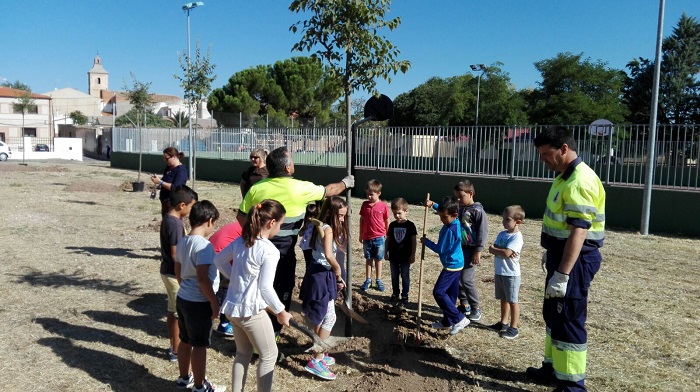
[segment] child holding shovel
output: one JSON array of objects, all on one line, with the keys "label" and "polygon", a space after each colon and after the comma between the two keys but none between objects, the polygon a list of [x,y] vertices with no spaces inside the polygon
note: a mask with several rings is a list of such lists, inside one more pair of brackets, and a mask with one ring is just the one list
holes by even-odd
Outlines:
[{"label": "child holding shovel", "polygon": [[[327,200],[326,208],[322,210],[320,224],[312,234],[310,242],[313,246],[313,262],[309,264],[302,282],[300,293],[304,313],[314,327],[314,331],[322,341],[329,337],[336,320],[335,303],[339,291],[345,287],[341,267],[336,257],[336,251],[345,251],[349,234],[348,223],[346,219],[348,207],[344,199],[337,197],[332,197]],[[322,352],[315,352],[305,367],[305,370],[325,380],[334,380],[337,376],[329,370],[328,366],[335,364],[335,359]]]}]

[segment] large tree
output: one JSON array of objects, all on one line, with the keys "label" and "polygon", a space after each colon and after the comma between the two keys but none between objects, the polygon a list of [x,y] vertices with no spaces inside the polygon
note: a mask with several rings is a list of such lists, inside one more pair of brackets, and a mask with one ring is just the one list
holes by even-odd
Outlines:
[{"label": "large tree", "polygon": [[499,68],[500,62],[486,69],[479,84],[478,76],[469,73],[454,77],[444,78],[434,77],[407,93],[400,94],[395,100],[395,117],[391,124],[401,126],[421,125],[464,126],[475,124],[477,98],[479,94],[479,124],[484,125],[521,124],[528,122],[524,110],[524,101],[522,96],[514,87],[510,81],[510,76]]},{"label": "large tree", "polygon": [[352,94],[355,90],[363,89],[377,94],[376,87],[377,77],[391,82],[390,74],[405,73],[410,67],[410,61],[397,59],[401,51],[382,34],[386,29],[392,30],[399,26],[401,18],[384,19],[390,7],[391,0],[354,1],[340,0],[317,1],[313,0],[294,0],[288,8],[294,13],[309,13],[308,19],[296,22],[289,28],[293,32],[301,31],[302,37],[292,48],[296,51],[309,51],[314,56],[330,66],[333,74],[341,83],[345,97],[346,123],[350,135],[352,104]]},{"label": "large tree", "polygon": [[[652,98],[652,89],[653,83],[654,65],[653,61],[642,58],[636,58],[631,61],[626,66],[629,71],[629,77],[626,78],[623,97],[623,101],[628,111],[625,121],[634,124],[649,124]],[[667,118],[661,104],[657,116],[659,120]],[[665,123],[667,122],[664,120],[658,122]]]},{"label": "large tree", "polygon": [[663,40],[662,48],[663,52],[660,100],[669,121],[675,124],[683,124],[696,123],[700,118],[700,83],[697,78],[700,71],[700,24],[695,17],[689,17],[684,13],[673,30],[673,34]]},{"label": "large tree", "polygon": [[542,76],[542,81],[539,88],[535,89],[528,97],[529,105],[529,115],[531,122],[541,124],[588,124],[599,118],[605,118],[615,123],[621,122],[625,119],[626,109],[621,100],[626,76],[623,71],[608,68],[607,63],[600,61],[593,61],[589,58],[583,58],[583,54],[573,54],[567,53],[559,53],[556,57],[536,62],[535,66]]},{"label": "large tree", "polygon": [[290,59],[279,61],[272,65],[260,65],[238,72],[230,77],[226,85],[213,91],[209,97],[209,107],[214,113],[215,119],[226,126],[237,126],[239,119],[237,113],[259,116],[267,116],[274,125],[287,125],[288,118],[300,118],[315,119],[321,124],[329,118],[331,106],[341,95],[340,85],[332,75],[328,67],[324,67],[319,60],[309,57],[295,57]]}]

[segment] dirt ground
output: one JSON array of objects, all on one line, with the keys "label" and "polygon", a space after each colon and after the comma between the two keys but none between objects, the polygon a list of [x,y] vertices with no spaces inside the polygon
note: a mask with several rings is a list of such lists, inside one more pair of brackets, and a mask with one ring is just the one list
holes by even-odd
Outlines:
[{"label": "dirt ground", "polygon": [[[126,391],[173,391],[178,366],[165,360],[168,343],[165,329],[166,301],[159,273],[159,203],[149,199],[149,192],[131,193],[130,182],[136,180],[137,172],[109,168],[107,162],[32,162],[25,166],[9,162],[0,163],[0,255],[0,299],[1,385],[29,391],[107,390]],[[278,345],[286,357],[275,369],[274,391],[543,391],[552,389],[532,384],[523,375],[524,368],[540,364],[545,329],[540,314],[543,283],[539,248],[540,211],[530,211],[522,228],[526,242],[522,257],[521,318],[520,338],[510,341],[483,327],[499,320],[499,304],[493,298],[492,258],[484,256],[476,276],[484,314],[481,324],[473,324],[455,336],[428,327],[441,315],[432,297],[432,287],[441,267],[436,256],[428,251],[424,263],[421,345],[416,341],[416,317],[419,281],[418,263],[412,269],[411,302],[404,311],[389,305],[390,273],[387,265],[383,274],[388,292],[353,293],[354,308],[370,321],[372,325],[351,324],[352,339],[343,339],[347,321],[340,315],[334,331],[337,381],[327,382],[315,379],[303,370],[312,341],[294,329],[285,329]],[[603,250],[605,262],[592,287],[589,311],[589,377],[587,384],[591,391],[698,391],[700,319],[698,315],[700,240],[641,235],[609,230]],[[199,182],[194,185],[201,198],[211,200],[222,212],[221,226],[233,219],[241,195],[236,184]],[[208,378],[230,388],[231,365],[235,347],[234,340],[214,334],[208,360]],[[353,290],[357,290],[365,274],[356,240],[353,244]],[[440,226],[438,217],[429,213],[427,235],[435,240]],[[408,217],[422,230],[423,208],[412,206]],[[491,241],[501,229],[498,215],[489,216]],[[352,229],[357,231],[359,199],[353,200]],[[254,390],[255,365],[249,371],[248,390]],[[450,189],[425,189],[433,195],[450,194]],[[298,303],[292,308],[296,319],[302,321]],[[300,261],[296,276],[303,275]]]}]

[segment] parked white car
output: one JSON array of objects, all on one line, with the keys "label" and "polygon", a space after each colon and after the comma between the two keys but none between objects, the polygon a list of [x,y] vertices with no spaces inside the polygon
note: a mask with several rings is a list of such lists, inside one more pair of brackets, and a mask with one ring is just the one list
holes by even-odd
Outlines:
[{"label": "parked white car", "polygon": [[12,152],[10,146],[5,143],[0,141],[0,161],[6,161],[7,159],[12,157]]}]

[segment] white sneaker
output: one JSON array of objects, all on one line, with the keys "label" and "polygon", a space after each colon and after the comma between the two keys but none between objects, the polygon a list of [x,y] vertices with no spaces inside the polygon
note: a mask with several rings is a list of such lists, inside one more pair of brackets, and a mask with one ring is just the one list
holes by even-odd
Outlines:
[{"label": "white sneaker", "polygon": [[469,325],[470,321],[467,317],[464,317],[461,321],[451,327],[449,334],[454,335],[458,333],[467,326]]}]

